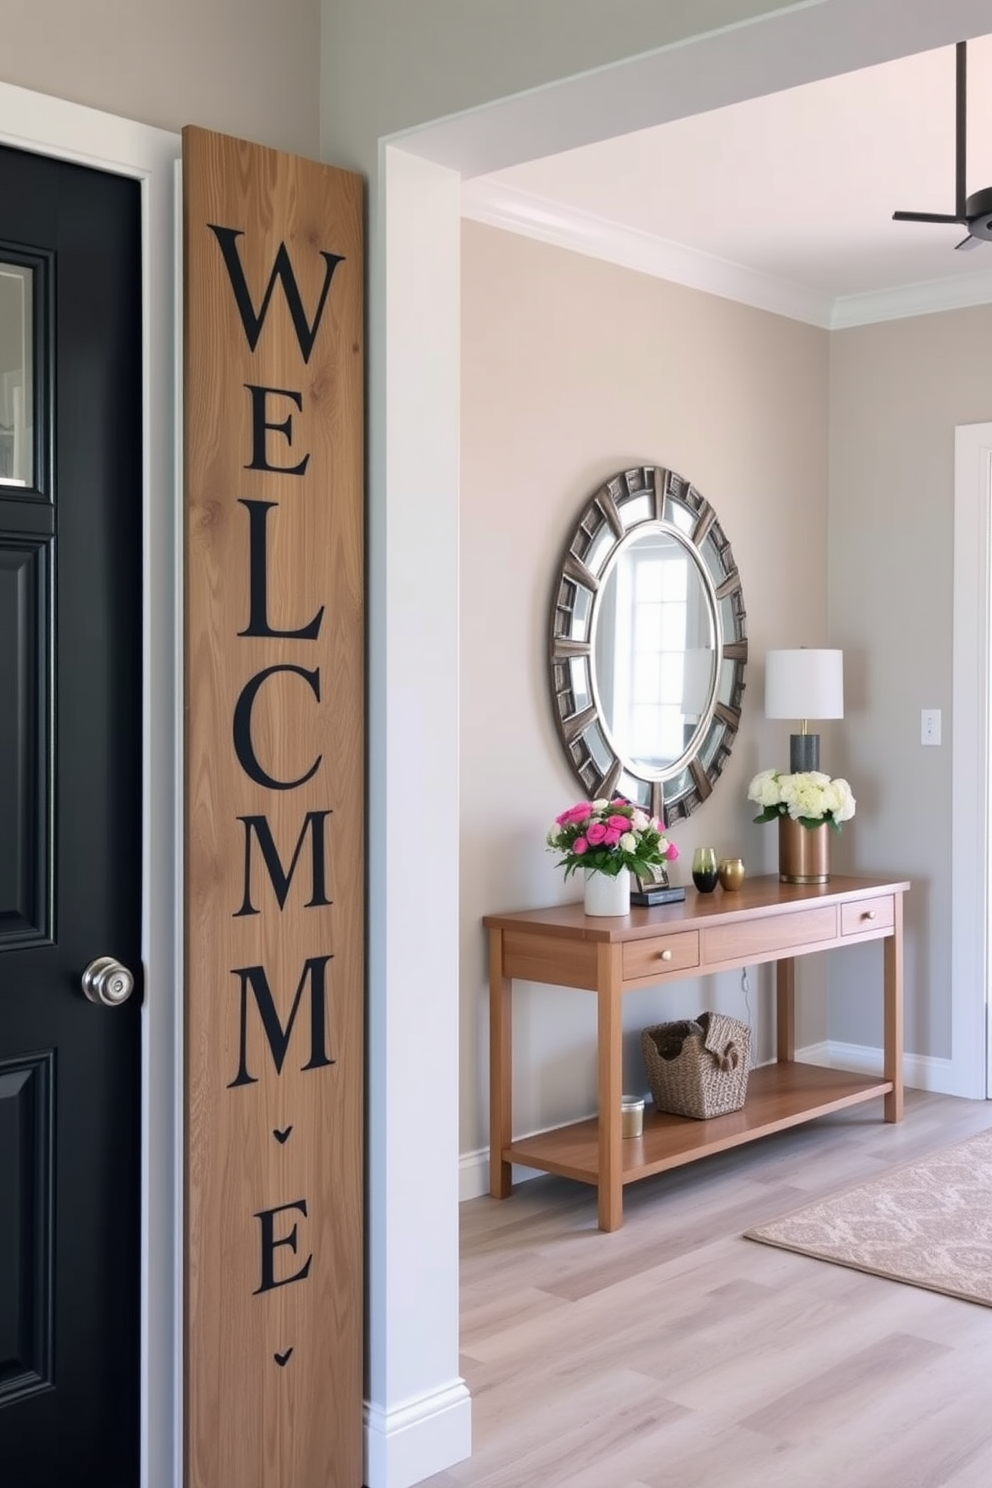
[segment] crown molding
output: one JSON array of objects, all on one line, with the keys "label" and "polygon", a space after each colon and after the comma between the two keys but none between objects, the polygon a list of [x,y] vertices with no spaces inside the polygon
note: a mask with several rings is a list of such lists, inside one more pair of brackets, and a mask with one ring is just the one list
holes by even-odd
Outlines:
[{"label": "crown molding", "polygon": [[834,301],[830,329],[839,329],[957,309],[968,308],[992,302],[992,270],[960,278],[926,281],[871,293],[841,297]]},{"label": "crown molding", "polygon": [[486,178],[474,178],[462,182],[462,216],[709,293],[824,328],[831,326],[832,300],[748,268],[562,204]]},{"label": "crown molding", "polygon": [[963,278],[929,281],[876,292],[832,298],[748,268],[491,179],[477,177],[461,182],[461,216],[518,234],[825,329],[832,330],[992,303],[992,270]]}]

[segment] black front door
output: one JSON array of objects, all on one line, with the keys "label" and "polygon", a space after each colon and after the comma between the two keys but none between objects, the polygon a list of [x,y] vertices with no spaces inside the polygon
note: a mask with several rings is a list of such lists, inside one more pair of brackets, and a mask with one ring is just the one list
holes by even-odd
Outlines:
[{"label": "black front door", "polygon": [[[11,1488],[132,1488],[138,1483],[140,1239],[141,589],[141,194],[135,181],[0,147],[0,1481]],[[88,1001],[81,987],[87,966],[111,956],[134,974],[131,1000],[112,1007]]]}]

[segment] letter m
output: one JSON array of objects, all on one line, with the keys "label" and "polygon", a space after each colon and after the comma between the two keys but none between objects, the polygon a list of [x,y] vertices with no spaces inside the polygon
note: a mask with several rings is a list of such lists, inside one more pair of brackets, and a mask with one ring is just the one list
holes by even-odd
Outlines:
[{"label": "letter m", "polygon": [[281,1021],[264,968],[258,965],[231,971],[240,981],[239,1065],[236,1077],[227,1085],[228,1089],[257,1082],[258,1076],[251,1075],[248,1069],[248,1032],[249,1010],[253,999],[277,1074],[281,1074],[308,981],[310,989],[310,1058],[299,1068],[310,1071],[336,1063],[328,1057],[326,1046],[326,967],[331,957],[327,955],[306,959],[285,1025]]},{"label": "letter m", "polygon": [[324,282],[312,323],[308,321],[285,243],[280,243],[259,310],[255,311],[237,246],[237,239],[245,234],[240,230],[208,224],[218,241],[250,350],[255,351],[266,318],[277,280],[281,283],[304,363],[308,363],[319,330],[334,272],[344,257],[319,250],[325,262]]},{"label": "letter m", "polygon": [[331,810],[307,812],[288,869],[284,869],[267,820],[264,816],[246,816],[236,818],[244,825],[245,833],[243,882],[244,890],[242,905],[233,917],[259,914],[253,903],[251,880],[253,833],[256,838],[280,910],[284,909],[292,880],[303,852],[308,830],[310,834],[311,896],[305,907],[317,907],[331,905],[326,893],[325,852],[325,824]]}]

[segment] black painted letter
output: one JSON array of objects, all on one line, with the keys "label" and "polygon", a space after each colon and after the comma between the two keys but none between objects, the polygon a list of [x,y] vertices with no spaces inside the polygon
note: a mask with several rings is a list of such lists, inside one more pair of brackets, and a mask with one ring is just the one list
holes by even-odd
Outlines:
[{"label": "black painted letter", "polygon": [[326,1045],[326,968],[331,955],[308,958],[304,964],[285,1028],[280,1019],[264,967],[260,965],[235,969],[231,973],[240,979],[240,1009],[239,1064],[236,1075],[226,1088],[231,1089],[257,1082],[258,1077],[249,1074],[247,1053],[249,993],[253,994],[264,1033],[277,1074],[281,1074],[308,977],[310,981],[310,1057],[300,1070],[311,1070],[329,1066],[335,1063],[328,1055]]},{"label": "black painted letter", "polygon": [[254,353],[263,327],[277,279],[281,281],[304,363],[308,363],[319,328],[334,273],[338,264],[343,261],[342,256],[318,250],[325,262],[324,282],[312,325],[308,323],[285,243],[281,241],[259,311],[255,313],[236,242],[244,233],[240,230],[208,224],[219,244],[250,350]]},{"label": "black painted letter", "polygon": [[295,780],[282,782],[269,775],[258,762],[251,735],[251,719],[255,699],[265,680],[276,673],[288,673],[300,676],[307,682],[316,699],[320,701],[320,679],[319,669],[311,671],[289,664],[277,664],[264,669],[249,679],[239,696],[233,717],[233,739],[236,755],[246,774],[266,789],[285,790],[297,788],[313,777],[322,763],[322,755],[318,757],[307,772]]},{"label": "black painted letter", "polygon": [[296,1209],[307,1219],[308,1215],[306,1200],[302,1199],[296,1202],[278,1206],[255,1214],[261,1225],[261,1282],[253,1295],[259,1295],[274,1288],[306,1279],[309,1274],[313,1257],[312,1252],[301,1268],[294,1273],[277,1279],[274,1270],[274,1259],[276,1248],[287,1245],[296,1256],[298,1224],[294,1223],[289,1233],[279,1238],[275,1238],[274,1223],[276,1215]]},{"label": "black painted letter", "polygon": [[258,914],[251,897],[252,832],[254,831],[280,910],[284,909],[292,879],[297,867],[308,831],[311,835],[311,896],[305,907],[328,906],[331,902],[326,896],[325,877],[325,822],[332,812],[324,810],[307,812],[288,869],[284,870],[267,818],[263,816],[238,817],[245,829],[244,894],[242,905],[233,917]]},{"label": "black painted letter", "polygon": [[318,637],[324,614],[323,605],[311,621],[296,630],[284,630],[273,628],[269,623],[267,615],[267,520],[269,510],[279,504],[274,502],[239,499],[239,504],[245,507],[249,515],[249,618],[247,627],[237,634],[242,637],[274,637],[313,640]]},{"label": "black painted letter", "polygon": [[289,398],[301,412],[303,404],[302,394],[291,390],[244,384],[251,397],[252,451],[251,463],[244,468],[301,476],[305,474],[310,457],[309,452],[298,465],[290,467],[274,465],[269,462],[266,451],[266,431],[270,430],[284,435],[288,445],[292,445],[292,414],[280,423],[267,421],[266,399],[269,395]]}]

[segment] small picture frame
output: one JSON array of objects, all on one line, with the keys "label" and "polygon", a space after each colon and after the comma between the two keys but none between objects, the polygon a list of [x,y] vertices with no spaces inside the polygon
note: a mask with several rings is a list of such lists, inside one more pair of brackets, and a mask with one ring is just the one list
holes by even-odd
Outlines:
[{"label": "small picture frame", "polygon": [[665,889],[670,887],[666,864],[662,863],[654,867],[649,875],[634,875],[637,886],[643,892],[649,892],[659,889]]}]

